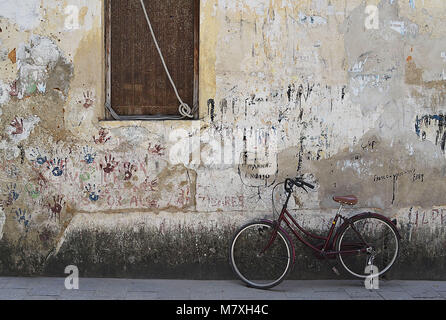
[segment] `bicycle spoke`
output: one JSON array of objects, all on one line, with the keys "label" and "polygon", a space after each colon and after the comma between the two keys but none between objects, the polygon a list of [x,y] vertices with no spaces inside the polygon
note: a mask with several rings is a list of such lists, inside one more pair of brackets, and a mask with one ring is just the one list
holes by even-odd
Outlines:
[{"label": "bicycle spoke", "polygon": [[257,287],[270,287],[281,281],[285,276],[289,269],[291,260],[290,249],[287,241],[279,232],[271,243],[273,229],[272,225],[261,223],[254,223],[243,228],[235,237],[232,244],[231,255],[231,263],[235,271],[240,278],[248,284]]},{"label": "bicycle spoke", "polygon": [[[345,253],[339,253],[338,258],[345,269],[354,275],[360,277],[366,277],[367,273],[365,271],[367,266],[371,263],[378,268],[380,274],[386,272],[395,261],[398,251],[398,240],[396,235],[388,223],[380,219],[372,217],[370,218],[363,218],[354,222],[344,230],[340,238],[338,245],[339,250],[348,250],[354,245],[363,242],[367,243],[364,249],[369,251],[356,255]],[[373,254],[373,263],[371,260]]]}]

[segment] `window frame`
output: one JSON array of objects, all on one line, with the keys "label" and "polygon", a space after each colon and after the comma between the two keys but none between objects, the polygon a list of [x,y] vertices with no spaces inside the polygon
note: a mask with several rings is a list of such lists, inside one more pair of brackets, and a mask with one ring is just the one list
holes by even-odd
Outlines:
[{"label": "window frame", "polygon": [[[199,50],[200,38],[200,0],[194,0],[194,69],[193,92],[193,105],[190,109],[197,108],[193,118],[185,118],[181,120],[198,120],[200,111],[199,108],[199,58],[200,54]],[[105,82],[105,104],[112,107],[111,102],[111,26],[111,2],[114,0],[104,0],[104,35],[105,73],[106,77]],[[116,120],[107,109],[104,105],[104,121],[111,121]],[[149,119],[152,115],[143,115],[148,119],[138,119],[138,121],[150,120],[160,120],[157,116],[153,115],[153,119]],[[166,119],[170,117],[174,118],[176,116],[165,115]],[[171,119],[175,121],[179,119]],[[124,120],[129,120],[124,117]],[[137,1],[139,0],[132,0]]]}]

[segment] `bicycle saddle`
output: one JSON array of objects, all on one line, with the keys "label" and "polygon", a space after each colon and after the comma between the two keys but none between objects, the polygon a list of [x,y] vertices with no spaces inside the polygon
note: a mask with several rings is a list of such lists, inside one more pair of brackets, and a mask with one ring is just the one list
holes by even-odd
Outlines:
[{"label": "bicycle saddle", "polygon": [[356,196],[352,195],[347,195],[349,196],[334,196],[333,199],[336,202],[349,205],[353,205],[357,204],[358,200]]}]

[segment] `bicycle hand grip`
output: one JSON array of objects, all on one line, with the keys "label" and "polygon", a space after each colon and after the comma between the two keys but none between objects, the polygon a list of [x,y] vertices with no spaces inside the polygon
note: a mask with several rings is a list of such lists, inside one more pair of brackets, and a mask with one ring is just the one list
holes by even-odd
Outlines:
[{"label": "bicycle hand grip", "polygon": [[303,180],[303,179],[298,177],[294,179],[292,179],[290,180],[294,183],[293,184],[299,187],[303,187],[303,185],[304,185],[312,189],[316,188],[315,187],[315,186],[304,181]]},{"label": "bicycle hand grip", "polygon": [[315,186],[303,181],[301,181],[302,183],[303,184],[308,187],[312,189],[316,188],[315,187]]}]

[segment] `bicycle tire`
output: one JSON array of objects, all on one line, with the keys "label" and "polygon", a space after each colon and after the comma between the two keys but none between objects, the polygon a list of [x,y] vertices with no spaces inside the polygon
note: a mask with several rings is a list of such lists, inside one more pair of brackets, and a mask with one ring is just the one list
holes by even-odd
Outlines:
[{"label": "bicycle tire", "polygon": [[[382,242],[374,240],[372,247],[379,255],[379,261],[374,259],[373,265],[377,266],[379,272],[373,276],[381,276],[390,270],[399,256],[400,246],[400,237],[398,231],[393,223],[389,222],[386,218],[376,214],[371,213],[366,215],[362,214],[353,217],[351,221],[362,237],[367,238],[366,242],[370,243],[370,234],[379,235],[381,234],[384,240]],[[363,266],[359,257],[358,262],[354,261],[354,257],[365,256],[368,254],[347,254],[337,253],[337,261],[347,273],[359,278],[366,278],[370,276],[370,273],[367,273],[365,267],[367,264],[367,260],[363,260],[366,262]],[[352,249],[356,246],[359,247],[359,245],[353,242],[348,243],[351,237],[356,236],[356,241],[360,238],[354,231],[349,224],[345,224],[340,228],[336,242],[335,247],[337,251]],[[391,236],[391,241],[386,241],[387,234]],[[364,228],[366,224],[365,219],[371,222]],[[389,246],[390,250],[385,249]],[[369,228],[368,232],[365,228]],[[365,229],[363,231],[357,229]],[[375,222],[378,227],[375,227]]]},{"label": "bicycle tire", "polygon": [[[261,289],[268,289],[278,285],[283,281],[291,270],[293,261],[292,251],[292,246],[283,231],[279,229],[275,240],[270,248],[262,255],[258,254],[267,244],[271,236],[271,231],[275,229],[273,223],[266,221],[254,221],[244,225],[237,230],[232,239],[229,250],[229,260],[233,271],[242,281],[250,287]],[[276,265],[275,261],[279,261],[283,262],[283,266]],[[275,262],[271,263],[272,259]]]}]

